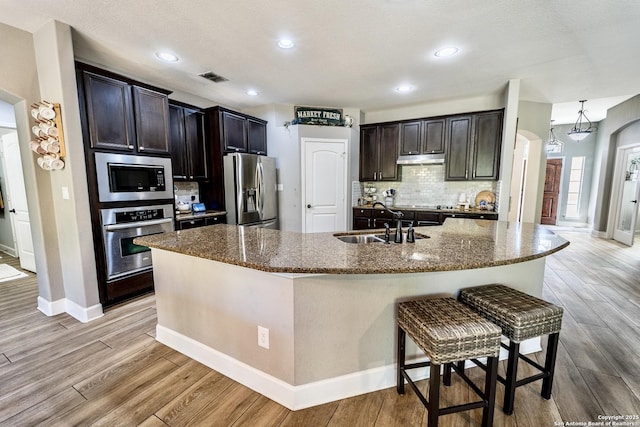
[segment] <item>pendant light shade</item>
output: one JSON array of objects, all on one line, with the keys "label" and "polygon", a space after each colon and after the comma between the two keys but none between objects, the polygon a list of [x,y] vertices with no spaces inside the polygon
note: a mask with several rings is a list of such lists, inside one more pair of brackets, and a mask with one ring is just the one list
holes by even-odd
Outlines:
[{"label": "pendant light shade", "polygon": [[[578,117],[573,128],[566,134],[573,140],[579,142],[586,138],[592,131],[592,124],[584,113],[584,103],[587,100],[580,100],[581,106],[578,115]],[[583,128],[583,117],[588,123],[588,127]]]},{"label": "pendant light shade", "polygon": [[563,143],[556,137],[553,128],[553,120],[551,120],[551,124],[549,132],[549,137],[546,145],[546,149],[548,153],[557,153],[562,152]]}]

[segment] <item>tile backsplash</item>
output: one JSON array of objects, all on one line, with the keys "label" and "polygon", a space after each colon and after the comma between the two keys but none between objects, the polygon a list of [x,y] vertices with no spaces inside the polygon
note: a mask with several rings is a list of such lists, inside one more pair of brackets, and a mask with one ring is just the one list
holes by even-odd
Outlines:
[{"label": "tile backsplash", "polygon": [[[394,200],[394,205],[456,205],[460,193],[465,193],[472,207],[475,201],[476,194],[481,191],[488,190],[497,193],[498,181],[445,181],[445,165],[402,165],[401,170],[401,181],[373,182],[360,183],[361,194],[365,194],[365,188],[375,187],[376,191],[371,194],[377,196],[377,200],[384,202],[383,192],[391,188],[397,191]],[[354,195],[353,200],[355,205],[361,196]]]},{"label": "tile backsplash", "polygon": [[195,198],[194,202],[199,203],[199,186],[197,182],[174,182],[174,193],[176,197],[176,201],[179,201],[187,203],[192,203],[191,196],[194,196]]}]

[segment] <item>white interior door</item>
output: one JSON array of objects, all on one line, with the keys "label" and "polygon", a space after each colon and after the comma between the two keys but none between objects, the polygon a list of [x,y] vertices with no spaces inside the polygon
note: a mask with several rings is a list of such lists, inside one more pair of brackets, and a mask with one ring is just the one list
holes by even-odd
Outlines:
[{"label": "white interior door", "polygon": [[623,157],[621,172],[618,176],[623,181],[619,188],[619,194],[616,221],[613,236],[614,239],[624,244],[631,246],[634,242],[634,238],[638,216],[638,210],[640,194],[640,148],[632,148],[620,151],[620,153]]},{"label": "white interior door", "polygon": [[7,206],[12,219],[20,263],[21,268],[34,272],[36,272],[34,251],[25,189],[18,142],[17,132],[13,132],[2,136],[2,140],[5,163],[5,168],[8,194],[6,195],[8,202]]},{"label": "white interior door", "polygon": [[303,198],[304,219],[303,226],[303,233],[342,231],[346,230],[346,221],[347,217],[346,204],[347,180],[347,140],[334,140],[302,138],[302,145],[303,164],[302,177],[304,191]]}]

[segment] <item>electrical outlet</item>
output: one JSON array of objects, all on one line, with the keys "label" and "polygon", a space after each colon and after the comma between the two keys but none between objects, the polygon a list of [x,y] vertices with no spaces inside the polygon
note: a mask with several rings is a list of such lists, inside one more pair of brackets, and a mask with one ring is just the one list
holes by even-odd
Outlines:
[{"label": "electrical outlet", "polygon": [[261,326],[258,326],[258,344],[259,346],[264,348],[269,349],[269,329]]}]

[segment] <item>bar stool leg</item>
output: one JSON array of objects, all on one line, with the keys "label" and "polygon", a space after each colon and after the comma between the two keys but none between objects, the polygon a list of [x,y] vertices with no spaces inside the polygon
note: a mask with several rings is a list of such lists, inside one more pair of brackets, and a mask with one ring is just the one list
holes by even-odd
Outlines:
[{"label": "bar stool leg", "polygon": [[550,399],[551,395],[552,388],[555,368],[556,357],[559,339],[559,333],[553,333],[548,336],[547,350],[545,364],[545,373],[548,375],[543,379],[542,386],[541,396],[546,399]]},{"label": "bar stool leg", "polygon": [[489,427],[493,425],[493,421],[495,404],[495,399],[497,384],[498,357],[487,357],[487,370],[485,379],[484,398],[486,401],[486,405],[483,410],[482,421],[482,427]]},{"label": "bar stool leg", "polygon": [[503,408],[504,413],[508,415],[513,414],[514,408],[514,404],[517,376],[517,371],[519,355],[519,343],[516,343],[510,340],[505,386],[505,392]]},{"label": "bar stool leg", "polygon": [[430,427],[438,427],[439,409],[439,397],[440,375],[440,365],[434,364],[432,363],[430,366],[429,393],[427,412],[428,419],[427,426]]},{"label": "bar stool leg", "polygon": [[398,327],[397,334],[397,392],[400,396],[404,394],[404,378],[402,372],[405,366],[405,347],[406,335],[404,330],[400,327]]},{"label": "bar stool leg", "polygon": [[446,387],[451,385],[451,375],[452,363],[445,363],[443,366],[443,383]]}]

